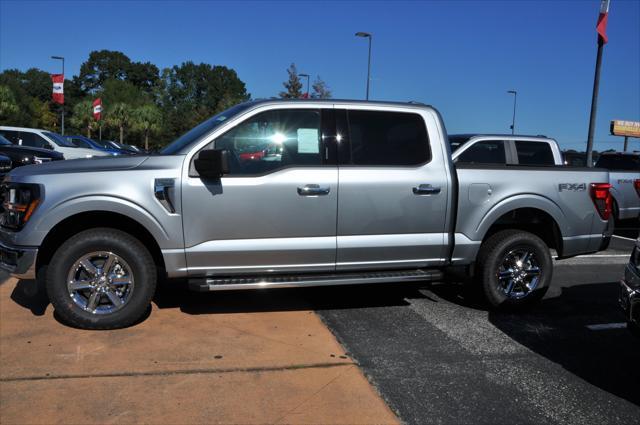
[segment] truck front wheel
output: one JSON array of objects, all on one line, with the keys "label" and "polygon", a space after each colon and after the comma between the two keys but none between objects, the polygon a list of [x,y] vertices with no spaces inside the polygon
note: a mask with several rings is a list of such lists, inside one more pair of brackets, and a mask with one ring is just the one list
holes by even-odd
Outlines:
[{"label": "truck front wheel", "polygon": [[46,285],[48,296],[58,315],[65,323],[82,329],[114,329],[129,326],[141,318],[148,309],[156,288],[156,266],[150,253],[140,241],[126,233],[115,229],[97,228],[81,232],[73,236],[61,245],[54,254],[46,272]]},{"label": "truck front wheel", "polygon": [[492,307],[520,307],[540,300],[545,294],[551,282],[553,265],[549,249],[543,240],[534,234],[519,230],[504,230],[493,235],[481,245],[477,261],[478,277],[480,281],[485,299]]}]

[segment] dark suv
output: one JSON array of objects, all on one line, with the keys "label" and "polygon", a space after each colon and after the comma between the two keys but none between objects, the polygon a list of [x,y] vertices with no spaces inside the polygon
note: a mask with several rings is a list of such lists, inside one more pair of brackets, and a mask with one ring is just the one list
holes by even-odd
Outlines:
[{"label": "dark suv", "polygon": [[9,158],[12,164],[11,167],[12,169],[19,166],[34,164],[65,159],[61,153],[52,150],[23,146],[15,145],[5,138],[4,136],[0,135],[0,154]]},{"label": "dark suv", "polygon": [[625,314],[629,329],[637,335],[640,335],[640,238],[638,238],[629,262],[625,268],[624,277],[620,285],[620,293],[619,302]]}]

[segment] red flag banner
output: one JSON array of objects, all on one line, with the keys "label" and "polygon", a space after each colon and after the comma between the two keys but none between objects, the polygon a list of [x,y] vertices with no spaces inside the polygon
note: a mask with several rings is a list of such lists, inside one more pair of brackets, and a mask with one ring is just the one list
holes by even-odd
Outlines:
[{"label": "red flag banner", "polygon": [[600,13],[598,19],[596,28],[600,42],[604,44],[608,43],[608,38],[606,34],[606,29],[607,25],[608,15],[610,0],[602,0],[601,3]]},{"label": "red flag banner", "polygon": [[64,91],[63,87],[64,83],[64,74],[52,74],[51,77],[53,84],[52,100],[57,103],[64,104]]},{"label": "red flag banner", "polygon": [[97,98],[97,99],[93,101],[93,115],[95,120],[98,121],[102,118],[101,117],[102,107],[101,98]]}]

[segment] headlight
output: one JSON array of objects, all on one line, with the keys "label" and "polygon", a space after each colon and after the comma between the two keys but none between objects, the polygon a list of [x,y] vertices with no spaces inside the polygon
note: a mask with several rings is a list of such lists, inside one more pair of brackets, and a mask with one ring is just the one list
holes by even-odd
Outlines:
[{"label": "headlight", "polygon": [[94,155],[88,154],[84,156],[86,157],[84,158],[92,158],[93,156]]},{"label": "headlight", "polygon": [[40,187],[34,184],[8,183],[2,186],[0,197],[2,197],[4,210],[0,216],[0,226],[16,230],[18,230],[26,224],[36,209],[41,199]]},{"label": "headlight", "polygon": [[30,164],[34,163],[33,162],[31,157],[23,157],[20,161],[23,165]]}]

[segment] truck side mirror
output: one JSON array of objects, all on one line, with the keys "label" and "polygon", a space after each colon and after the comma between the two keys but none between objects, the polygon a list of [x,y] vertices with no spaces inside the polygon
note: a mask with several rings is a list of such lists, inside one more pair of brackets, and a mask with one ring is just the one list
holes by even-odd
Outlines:
[{"label": "truck side mirror", "polygon": [[229,173],[228,158],[227,160],[228,151],[220,149],[205,149],[207,150],[202,150],[194,161],[194,167],[200,176],[206,178],[218,178]]}]

